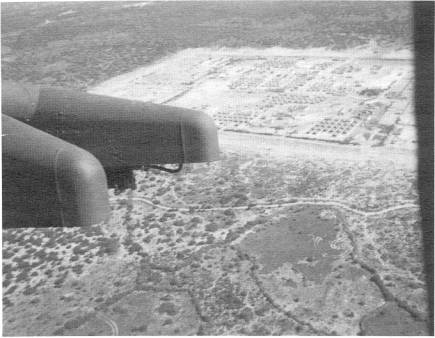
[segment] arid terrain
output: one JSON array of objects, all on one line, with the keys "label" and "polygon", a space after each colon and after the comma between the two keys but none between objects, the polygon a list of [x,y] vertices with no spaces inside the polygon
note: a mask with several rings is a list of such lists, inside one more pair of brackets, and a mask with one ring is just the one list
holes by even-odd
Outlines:
[{"label": "arid terrain", "polygon": [[[425,300],[416,197],[412,173],[391,163],[335,161],[330,162],[296,158],[291,161],[281,161],[259,155],[247,156],[225,153],[221,162],[205,165],[195,165],[176,175],[149,172],[137,174],[139,189],[112,197],[113,215],[110,223],[85,229],[46,229],[6,230],[3,234],[4,307],[5,333],[31,334],[200,334],[357,334],[424,334]],[[398,321],[393,328],[387,324]]]},{"label": "arid terrain", "polygon": [[[427,295],[425,291],[418,198],[416,186],[415,128],[412,97],[413,75],[409,28],[410,10],[408,3],[321,3],[227,3],[219,8],[217,3],[113,3],[73,5],[2,4],[2,78],[83,88],[92,93],[156,102],[201,110],[212,116],[219,128],[221,160],[213,163],[187,165],[177,175],[152,170],[136,172],[137,189],[116,194],[110,189],[111,221],[86,228],[35,228],[3,230],[3,335],[426,335]],[[25,23],[18,18],[27,13],[31,18]]]}]

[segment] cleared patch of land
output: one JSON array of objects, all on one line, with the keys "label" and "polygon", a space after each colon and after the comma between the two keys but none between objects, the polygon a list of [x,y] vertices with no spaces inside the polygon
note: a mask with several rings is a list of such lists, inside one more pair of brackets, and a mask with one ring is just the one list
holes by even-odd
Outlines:
[{"label": "cleared patch of land", "polygon": [[260,50],[252,49],[188,49],[166,58],[152,65],[111,79],[91,89],[93,93],[173,105],[201,110],[211,115],[222,130],[287,137],[293,139],[315,140],[331,143],[356,145],[358,151],[350,151],[362,156],[371,148],[387,148],[412,157],[416,144],[416,133],[413,116],[413,76],[412,55],[405,50],[399,51],[378,50],[367,46],[338,52],[322,49],[297,50],[278,48]]}]

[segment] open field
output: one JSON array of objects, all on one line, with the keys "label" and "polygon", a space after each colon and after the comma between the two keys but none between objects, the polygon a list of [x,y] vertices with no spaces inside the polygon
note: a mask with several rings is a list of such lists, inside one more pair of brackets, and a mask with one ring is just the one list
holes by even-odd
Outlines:
[{"label": "open field", "polygon": [[2,78],[41,84],[72,86],[97,93],[199,109],[213,116],[220,129],[221,160],[215,163],[186,165],[181,173],[173,174],[152,170],[135,172],[137,189],[116,194],[110,189],[111,221],[86,228],[3,229],[3,335],[425,335],[427,315],[416,182],[415,137],[412,96],[413,84],[410,5],[404,2],[337,2],[225,2],[149,3],[94,2],[90,3],[2,3]]}]

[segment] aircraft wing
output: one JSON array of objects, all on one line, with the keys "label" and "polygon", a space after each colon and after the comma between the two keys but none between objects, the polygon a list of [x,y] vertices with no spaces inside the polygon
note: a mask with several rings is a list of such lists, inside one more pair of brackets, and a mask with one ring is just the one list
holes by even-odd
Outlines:
[{"label": "aircraft wing", "polygon": [[185,109],[95,95],[59,88],[34,87],[5,82],[2,87],[3,157],[3,223],[7,226],[83,226],[107,220],[109,212],[107,189],[126,175],[132,175],[132,170],[157,164],[207,162],[219,159],[217,130],[211,118],[202,113]]}]

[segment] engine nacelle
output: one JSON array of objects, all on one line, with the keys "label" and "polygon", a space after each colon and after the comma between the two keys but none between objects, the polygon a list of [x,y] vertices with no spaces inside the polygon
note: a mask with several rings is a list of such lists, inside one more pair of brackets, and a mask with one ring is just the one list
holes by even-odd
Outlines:
[{"label": "engine nacelle", "polygon": [[190,163],[216,161],[219,157],[217,129],[211,117],[203,113],[187,109],[91,94],[59,88],[33,87],[7,82],[3,84],[2,101],[3,113],[87,150],[97,157],[105,168],[122,167],[138,167],[149,164]]},{"label": "engine nacelle", "polygon": [[[85,225],[101,221],[108,212],[107,185],[123,188],[134,185],[132,170],[159,164],[177,164],[215,161],[219,159],[217,129],[212,119],[206,114],[186,109],[109,97],[58,88],[33,86],[4,82],[2,86],[2,113],[8,116],[3,116],[3,197],[11,208],[14,204],[18,213],[31,215],[38,211],[43,223],[70,225]],[[27,205],[27,209],[20,212],[20,205]],[[9,200],[11,192],[17,199]],[[34,200],[27,204],[26,199]],[[84,188],[89,185],[89,191]]]},{"label": "engine nacelle", "polygon": [[2,172],[3,226],[8,227],[74,226],[83,226],[95,224],[106,220],[110,211],[107,189],[106,175],[101,163],[90,153],[80,148],[5,115],[2,115],[2,127],[3,137],[2,152],[3,168]]}]

